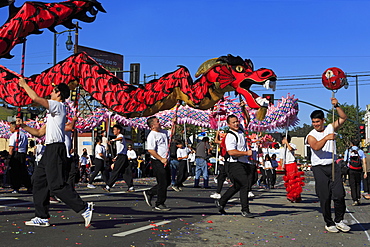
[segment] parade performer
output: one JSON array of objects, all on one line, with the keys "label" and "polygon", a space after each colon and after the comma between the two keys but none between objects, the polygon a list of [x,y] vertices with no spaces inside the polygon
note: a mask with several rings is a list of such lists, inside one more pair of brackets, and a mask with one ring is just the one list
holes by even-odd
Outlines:
[{"label": "parade performer", "polygon": [[[339,119],[326,126],[324,125],[325,121],[324,113],[320,110],[316,110],[311,113],[310,117],[312,121],[313,130],[306,136],[306,143],[311,147],[311,156],[312,170],[314,175],[316,191],[320,201],[320,206],[325,223],[325,229],[329,232],[337,232],[340,230],[347,233],[351,228],[343,222],[344,216],[346,210],[345,197],[345,192],[341,177],[341,169],[339,165],[334,164],[334,178],[332,171],[332,156],[336,157],[336,136],[335,132],[343,125],[347,118],[347,116],[338,103],[337,98],[331,98],[331,103],[337,111]],[[332,219],[331,210],[331,198],[334,202],[335,217],[334,220]]]},{"label": "parade performer", "polygon": [[128,187],[127,192],[133,192],[134,190],[133,180],[132,173],[132,169],[130,168],[127,156],[127,146],[125,138],[123,134],[123,129],[121,125],[113,125],[113,134],[117,137],[109,142],[111,144],[115,141],[117,155],[113,160],[114,164],[112,172],[110,177],[106,185],[102,189],[110,193],[110,190],[113,186],[117,180],[120,173],[124,173],[123,177]]},{"label": "parade performer", "polygon": [[227,164],[228,168],[228,172],[230,179],[233,184],[221,197],[219,200],[216,200],[216,204],[218,211],[222,214],[226,214],[225,207],[228,200],[232,198],[240,190],[241,211],[241,215],[244,217],[251,218],[255,217],[255,214],[251,213],[249,207],[249,201],[248,196],[249,186],[252,181],[250,176],[249,176],[252,172],[250,168],[252,166],[246,165],[251,162],[247,157],[252,155],[252,151],[247,149],[246,140],[243,132],[240,128],[240,122],[238,118],[234,115],[229,115],[227,119],[228,126],[232,132],[227,134],[225,138],[226,148],[227,152],[230,157],[226,157]]},{"label": "parade performer", "polygon": [[290,135],[286,135],[288,136],[283,136],[282,143],[285,147],[284,149],[281,149],[280,155],[280,159],[283,163],[282,166],[286,173],[283,178],[285,182],[284,184],[286,188],[287,194],[287,200],[293,203],[296,202],[301,202],[301,196],[304,177],[300,177],[305,173],[303,172],[299,172],[297,166],[295,156],[296,144],[291,143],[291,139]]},{"label": "parade performer", "polygon": [[146,202],[148,206],[152,206],[152,198],[157,194],[157,199],[155,203],[154,210],[161,211],[168,211],[172,209],[168,207],[164,204],[167,198],[167,188],[171,182],[170,170],[169,161],[169,142],[175,131],[176,116],[173,120],[173,126],[170,133],[166,130],[162,129],[160,124],[158,118],[154,117],[150,117],[147,121],[147,125],[151,130],[147,138],[147,149],[150,155],[153,172],[156,178],[157,184],[150,189],[143,192],[144,197]]},{"label": "parade performer", "polygon": [[[64,133],[66,117],[66,110],[63,103],[70,95],[70,90],[66,84],[58,84],[52,91],[50,100],[45,99],[38,96],[35,91],[28,86],[24,78],[19,78],[19,86],[24,89],[29,97],[36,103],[40,104],[48,110],[45,137],[46,146],[45,151],[39,163],[36,167],[32,178],[33,186],[33,199],[35,207],[35,217],[30,220],[25,222],[26,225],[45,227],[50,226],[49,220],[50,216],[49,211],[49,197],[51,192],[76,212],[80,212],[85,221],[85,227],[89,227],[92,218],[93,206],[92,202],[87,203],[83,201],[73,187],[66,182],[68,175],[66,167],[68,164],[66,151],[66,147],[64,143],[65,133]],[[39,130],[27,126],[23,123],[21,127],[32,135],[39,136]]]}]

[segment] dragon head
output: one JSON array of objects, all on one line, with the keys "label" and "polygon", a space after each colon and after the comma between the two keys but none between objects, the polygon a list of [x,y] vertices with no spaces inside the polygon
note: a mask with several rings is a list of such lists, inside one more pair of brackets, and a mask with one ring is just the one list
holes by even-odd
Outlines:
[{"label": "dragon head", "polygon": [[277,77],[272,70],[263,68],[256,70],[254,70],[252,61],[248,59],[243,60],[240,56],[235,57],[229,54],[229,55],[208,60],[201,65],[196,74],[196,78],[201,75],[207,76],[209,80],[219,83],[220,89],[224,89],[228,86],[231,86],[231,90],[226,90],[229,91],[234,90],[245,98],[246,102],[250,108],[259,109],[262,107],[267,107],[269,103],[267,99],[259,96],[250,90],[250,87],[254,84],[262,85],[267,89],[271,89],[275,91]]}]

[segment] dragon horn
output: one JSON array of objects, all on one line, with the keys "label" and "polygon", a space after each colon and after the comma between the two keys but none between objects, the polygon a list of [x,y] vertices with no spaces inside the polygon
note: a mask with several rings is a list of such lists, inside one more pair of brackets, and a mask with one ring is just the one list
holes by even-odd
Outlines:
[{"label": "dragon horn", "polygon": [[256,116],[257,120],[262,121],[264,119],[267,112],[267,107],[260,107],[257,111]]},{"label": "dragon horn", "polygon": [[211,59],[210,59],[201,64],[197,71],[195,75],[195,77],[199,77],[201,75],[205,73],[217,63],[218,58],[213,58]]}]

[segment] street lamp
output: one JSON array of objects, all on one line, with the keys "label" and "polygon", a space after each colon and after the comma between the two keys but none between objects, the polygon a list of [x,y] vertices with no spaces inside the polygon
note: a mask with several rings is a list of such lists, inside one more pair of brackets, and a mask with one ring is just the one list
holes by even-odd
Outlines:
[{"label": "street lamp", "polygon": [[71,31],[75,31],[73,30],[64,30],[66,31],[59,32],[55,32],[54,35],[54,49],[53,62],[54,66],[57,62],[57,39],[61,33],[69,32],[69,35],[67,40],[65,44],[66,44],[66,48],[68,51],[72,50],[73,46],[72,38],[71,35]]},{"label": "street lamp", "polygon": [[68,38],[66,42],[66,49],[69,51],[71,51],[73,47],[73,43],[72,39],[71,32],[69,32]]},{"label": "street lamp", "polygon": [[[74,48],[74,53],[77,53],[78,41],[78,28],[79,30],[78,22],[76,22],[75,27],[75,29],[71,29],[65,30],[61,32],[54,32],[54,47],[53,62],[54,66],[57,62],[57,38],[58,38],[60,34],[62,34],[66,32],[70,32],[69,33],[66,43],[65,42],[66,48],[69,52],[70,51]],[[71,33],[73,30],[75,33],[75,44],[73,43]]]}]

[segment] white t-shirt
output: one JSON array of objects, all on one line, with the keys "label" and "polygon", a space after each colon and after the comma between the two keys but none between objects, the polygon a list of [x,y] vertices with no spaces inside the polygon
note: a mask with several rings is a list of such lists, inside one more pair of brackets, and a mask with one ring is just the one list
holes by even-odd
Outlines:
[{"label": "white t-shirt", "polygon": [[125,138],[122,134],[120,134],[115,138],[120,138],[120,137],[123,139],[116,141],[116,145],[117,155],[120,154],[127,154],[127,147],[126,143]]},{"label": "white t-shirt", "polygon": [[35,157],[35,161],[39,162],[40,161],[45,150],[45,146],[42,144],[40,143],[36,145]]},{"label": "white t-shirt", "polygon": [[264,169],[272,169],[272,166],[270,161],[266,160],[265,162],[264,160]]},{"label": "white t-shirt", "polygon": [[72,147],[72,131],[66,131],[65,134],[65,143],[67,154],[67,158],[70,158],[71,157],[70,152],[70,151]]},{"label": "white t-shirt", "polygon": [[[28,138],[24,133],[20,131],[19,134],[18,151],[20,153],[26,153],[28,145]],[[14,147],[14,151],[16,151],[15,148],[16,148],[17,132],[14,132],[10,137],[9,142],[9,146],[10,146]]]},{"label": "white t-shirt", "polygon": [[[292,143],[289,143],[293,150],[291,152],[287,147],[286,149],[284,148],[280,149],[280,155],[279,155],[281,160],[284,160],[285,164],[290,164],[295,162],[295,156],[294,156],[296,148],[296,145]],[[285,158],[284,156],[285,154]]]},{"label": "white t-shirt", "polygon": [[195,152],[191,152],[193,153],[189,153],[188,156],[189,162],[195,162],[195,157],[196,159],[195,154]]},{"label": "white t-shirt", "polygon": [[188,156],[188,152],[187,148],[178,148],[177,151],[177,158],[182,158]]},{"label": "white t-shirt", "polygon": [[[334,149],[334,160],[336,160],[336,145],[335,140],[328,140],[322,148],[322,149],[316,151],[311,148],[311,162],[312,166],[321,165],[325,165],[332,164],[332,154]],[[334,133],[334,129],[332,124],[327,125],[324,130],[325,131],[319,132],[314,129],[309,133],[306,137],[305,143],[308,144],[307,140],[309,135],[313,137],[318,141],[322,140],[325,136],[329,134]]]},{"label": "white t-shirt", "polygon": [[96,159],[100,159],[103,160],[103,157],[99,156],[101,155],[98,155],[102,153],[104,156],[105,158],[106,154],[106,150],[105,148],[102,144],[98,144],[97,146],[96,144],[95,151],[95,157]]},{"label": "white t-shirt", "polygon": [[[170,133],[166,130],[160,129],[160,131],[159,132],[155,131],[152,130],[149,134],[147,138],[147,145],[146,149],[149,150],[153,150],[157,152],[160,157],[169,159],[169,147],[168,142],[169,144],[169,139]],[[152,155],[151,158],[155,159]]]},{"label": "white t-shirt", "polygon": [[65,141],[65,137],[64,132],[66,121],[66,112],[65,105],[61,102],[60,102],[53,100],[48,100],[49,106],[48,112],[47,114],[46,135],[45,144],[59,143],[63,143]]},{"label": "white t-shirt", "polygon": [[127,153],[128,158],[133,159],[137,159],[137,155],[135,151],[132,149],[130,150],[128,150]]},{"label": "white t-shirt", "polygon": [[[237,132],[230,130],[231,131],[235,133],[238,138],[237,143],[235,137],[233,134],[229,133],[226,135],[225,140],[226,149],[227,151],[231,150],[246,151],[248,150],[246,144],[244,133],[240,130]],[[248,156],[241,156],[237,157],[229,156],[231,157],[227,160],[230,162],[236,162],[249,163],[248,158]]]},{"label": "white t-shirt", "polygon": [[106,148],[104,149],[108,150],[108,138],[104,136],[102,138],[102,145]]}]

